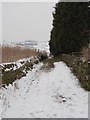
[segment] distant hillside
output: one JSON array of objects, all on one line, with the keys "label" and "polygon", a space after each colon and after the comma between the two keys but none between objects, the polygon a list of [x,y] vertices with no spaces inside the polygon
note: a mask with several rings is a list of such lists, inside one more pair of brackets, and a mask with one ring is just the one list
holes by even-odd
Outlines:
[{"label": "distant hillside", "polygon": [[16,46],[24,47],[32,49],[34,49],[47,52],[49,53],[49,46],[47,41],[41,41],[43,42],[39,41],[35,41],[29,40],[25,40],[24,42],[20,42],[16,43]]}]

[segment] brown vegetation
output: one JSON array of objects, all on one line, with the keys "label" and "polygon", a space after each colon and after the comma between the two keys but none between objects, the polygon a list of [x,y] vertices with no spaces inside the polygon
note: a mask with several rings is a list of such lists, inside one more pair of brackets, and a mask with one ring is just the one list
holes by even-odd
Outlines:
[{"label": "brown vegetation", "polygon": [[89,57],[89,48],[85,47],[82,49],[83,59],[86,61],[88,61]]},{"label": "brown vegetation", "polygon": [[25,58],[38,55],[39,53],[37,51],[26,48],[16,47],[7,46],[3,46],[1,47],[0,45],[0,53],[1,57],[0,55],[1,60],[0,58],[0,63],[13,62],[23,58]]}]

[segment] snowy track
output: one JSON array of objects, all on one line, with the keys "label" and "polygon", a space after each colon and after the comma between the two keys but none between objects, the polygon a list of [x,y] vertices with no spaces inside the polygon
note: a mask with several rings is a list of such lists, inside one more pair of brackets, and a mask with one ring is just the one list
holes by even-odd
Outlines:
[{"label": "snowy track", "polygon": [[[81,88],[80,87],[78,81],[73,75],[70,70],[64,63],[60,62],[57,63],[55,63],[55,68],[53,69],[49,72],[45,72],[40,70],[40,69],[42,65],[43,64],[35,65],[35,68],[27,74],[27,76],[22,78],[22,79],[18,81],[17,80],[19,89],[15,89],[13,86],[9,86],[6,91],[4,88],[2,91],[5,97],[4,99],[3,97],[3,108],[2,117],[9,118],[88,118],[88,92],[85,91]],[[5,98],[7,99],[5,102]]]}]

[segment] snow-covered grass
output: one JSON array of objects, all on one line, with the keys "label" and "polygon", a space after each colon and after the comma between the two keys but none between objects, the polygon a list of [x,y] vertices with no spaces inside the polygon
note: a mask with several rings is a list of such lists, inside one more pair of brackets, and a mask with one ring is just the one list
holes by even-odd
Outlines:
[{"label": "snow-covered grass", "polygon": [[[2,107],[3,107],[1,115],[4,118],[88,118],[88,92],[81,88],[79,84],[78,79],[73,75],[68,67],[62,62],[56,62],[54,63],[54,67],[51,71],[47,72],[44,72],[41,68],[43,64],[43,63],[37,64],[39,65],[34,65],[34,67],[31,72],[30,70],[27,75],[28,76],[26,76],[22,78],[18,81],[18,80],[13,83],[13,85],[10,85],[6,88],[8,89],[2,88],[1,93],[2,91]],[[14,83],[18,83],[17,84],[18,87],[14,86],[17,85]]]},{"label": "snow-covered grass", "polygon": [[4,84],[8,84],[6,85],[11,84],[13,83],[11,82],[13,82],[17,79],[19,79],[24,76],[26,76],[26,75],[29,69],[30,71],[33,67],[33,65],[38,63],[39,61],[38,57],[36,56],[34,57],[32,57],[24,59],[20,59],[19,61],[8,63],[4,63],[0,64],[0,65],[2,72],[2,83]]}]

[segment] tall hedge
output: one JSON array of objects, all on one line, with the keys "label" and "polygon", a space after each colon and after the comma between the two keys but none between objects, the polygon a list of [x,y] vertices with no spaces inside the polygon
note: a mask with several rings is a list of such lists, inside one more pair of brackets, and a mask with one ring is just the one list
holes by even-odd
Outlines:
[{"label": "tall hedge", "polygon": [[77,52],[81,51],[81,50],[84,46],[87,47],[89,43],[89,31],[88,33],[89,27],[89,6],[88,8],[89,3],[87,2],[58,2],[55,7],[55,11],[53,13],[53,29],[51,30],[51,34],[49,43],[50,49],[51,54],[56,55],[63,54],[61,53],[67,54],[73,52]]}]

